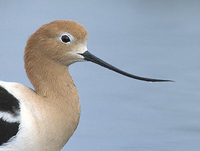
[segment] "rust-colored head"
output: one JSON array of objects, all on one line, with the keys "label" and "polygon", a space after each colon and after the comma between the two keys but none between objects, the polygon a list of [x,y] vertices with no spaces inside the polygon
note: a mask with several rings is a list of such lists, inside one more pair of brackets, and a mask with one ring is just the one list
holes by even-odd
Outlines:
[{"label": "rust-colored head", "polygon": [[[121,74],[135,79],[152,82],[167,82],[172,80],[167,80],[147,78],[136,76],[123,71],[109,64],[93,55],[87,51],[87,31],[83,26],[78,23],[74,21],[70,21],[58,20],[42,26],[30,37],[27,43],[25,54],[25,66],[28,71],[28,75],[30,76],[31,71],[38,69],[42,62],[43,66],[45,66],[50,62],[54,62],[54,67],[61,64],[67,66],[75,62],[85,60],[93,62]],[[35,68],[37,69],[33,69],[33,65]],[[42,67],[40,70],[44,70]]]},{"label": "rust-colored head", "polygon": [[46,57],[60,63],[64,65],[69,65],[74,62],[79,61],[80,61],[84,58],[77,54],[82,53],[86,51],[87,49],[87,32],[85,28],[80,24],[74,21],[58,20],[57,20],[44,25],[39,28],[35,33],[31,35],[27,43],[25,54],[25,62],[26,60],[26,56],[33,55],[41,56]]}]

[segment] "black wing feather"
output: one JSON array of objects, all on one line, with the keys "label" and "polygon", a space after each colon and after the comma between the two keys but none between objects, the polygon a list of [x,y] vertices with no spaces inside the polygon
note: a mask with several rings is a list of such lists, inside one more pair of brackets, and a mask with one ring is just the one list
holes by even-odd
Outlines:
[{"label": "black wing feather", "polygon": [[0,120],[0,145],[2,145],[4,143],[8,142],[8,140],[17,134],[19,127],[19,123],[15,122],[16,123],[10,123],[1,119]]},{"label": "black wing feather", "polygon": [[18,114],[19,108],[19,101],[11,94],[5,89],[4,88],[0,86],[0,111],[8,112],[13,114],[16,115]]},{"label": "black wing feather", "polygon": [[[0,112],[3,113],[8,113],[15,117],[19,116],[20,111],[19,102],[17,99],[4,88],[0,86]],[[10,138],[14,137],[17,133],[19,129],[19,122],[10,122],[5,120],[1,118],[0,119],[0,145],[2,145],[4,143],[8,142]]]}]

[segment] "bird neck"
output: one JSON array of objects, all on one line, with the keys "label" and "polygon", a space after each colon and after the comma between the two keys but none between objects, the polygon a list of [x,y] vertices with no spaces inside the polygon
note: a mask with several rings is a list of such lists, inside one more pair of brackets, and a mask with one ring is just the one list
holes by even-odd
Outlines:
[{"label": "bird neck", "polygon": [[53,97],[64,96],[68,93],[73,91],[77,92],[76,88],[74,84],[71,76],[67,67],[49,58],[43,56],[36,53],[33,54],[29,53],[25,53],[25,58],[24,56],[25,63],[25,67],[27,75],[35,89],[36,93],[41,96],[46,97],[52,98]]},{"label": "bird neck", "polygon": [[35,89],[35,92],[39,95],[42,100],[39,105],[44,104],[42,108],[43,108],[43,114],[40,114],[40,119],[42,119],[42,122],[40,122],[40,128],[43,133],[45,139],[41,139],[47,143],[51,140],[55,140],[51,147],[55,146],[60,149],[61,149],[68,140],[72,135],[77,127],[80,117],[80,104],[79,99],[78,92],[74,84],[68,69],[69,68],[56,62],[48,58],[42,56],[35,53],[31,54],[30,52],[26,52],[24,58],[25,62],[25,66],[26,72],[31,82]]}]

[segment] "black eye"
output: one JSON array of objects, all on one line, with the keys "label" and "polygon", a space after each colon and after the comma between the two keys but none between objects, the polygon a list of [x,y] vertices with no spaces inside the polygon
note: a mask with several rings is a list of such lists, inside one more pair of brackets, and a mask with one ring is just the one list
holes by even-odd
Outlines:
[{"label": "black eye", "polygon": [[70,38],[66,35],[62,35],[61,39],[62,41],[62,42],[66,43],[70,42]]}]

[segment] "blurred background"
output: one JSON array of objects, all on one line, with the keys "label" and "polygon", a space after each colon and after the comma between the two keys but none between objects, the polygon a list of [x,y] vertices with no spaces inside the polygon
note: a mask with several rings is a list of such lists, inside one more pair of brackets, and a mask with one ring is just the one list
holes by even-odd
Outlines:
[{"label": "blurred background", "polygon": [[200,1],[188,0],[95,0],[37,0],[33,1],[25,0],[17,1],[5,0],[0,0],[0,71],[0,79],[4,81],[16,81],[32,87],[27,78],[24,70],[23,57],[24,48],[28,37],[39,27],[44,24],[58,19],[73,20],[77,21],[85,26],[89,33],[88,46],[88,50],[97,56],[110,63],[124,70],[137,75],[154,78],[158,78],[175,80],[177,82],[171,83],[148,83],[127,78],[91,63],[79,63],[73,64],[70,68],[74,81],[79,90],[82,109],[80,123],[77,130],[62,151],[175,151],[200,151],[200,145],[200,77]]}]

